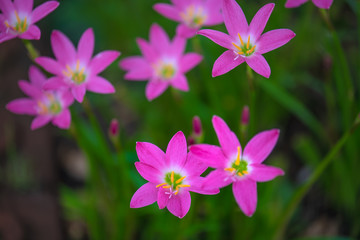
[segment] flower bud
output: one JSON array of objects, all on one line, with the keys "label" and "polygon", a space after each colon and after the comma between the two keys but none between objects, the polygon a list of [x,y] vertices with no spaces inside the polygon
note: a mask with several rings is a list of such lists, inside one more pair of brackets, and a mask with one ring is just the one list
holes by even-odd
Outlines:
[{"label": "flower bud", "polygon": [[250,118],[249,108],[246,104],[243,108],[241,116],[241,125],[248,125],[249,123],[249,116]]},{"label": "flower bud", "polygon": [[202,135],[202,127],[200,118],[198,116],[194,116],[193,119],[192,124],[193,122],[193,132],[195,136],[199,136]]},{"label": "flower bud", "polygon": [[119,134],[119,125],[118,120],[114,118],[114,119],[111,120],[109,128],[109,133],[110,137],[117,137]]}]

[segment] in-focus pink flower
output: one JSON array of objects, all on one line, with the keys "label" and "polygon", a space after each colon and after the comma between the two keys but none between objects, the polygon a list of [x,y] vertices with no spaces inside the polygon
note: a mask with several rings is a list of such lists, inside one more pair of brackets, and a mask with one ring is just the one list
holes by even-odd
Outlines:
[{"label": "in-focus pink flower", "polygon": [[31,125],[31,129],[34,130],[45,125],[51,121],[57,127],[65,129],[69,128],[71,121],[71,115],[68,107],[73,103],[74,99],[72,95],[68,90],[64,89],[53,91],[43,91],[42,86],[47,81],[45,77],[38,68],[31,66],[29,70],[29,74],[30,84],[28,81],[20,80],[18,84],[20,88],[30,98],[22,98],[14,100],[7,104],[6,108],[10,111],[17,114],[24,114],[36,116]]},{"label": "in-focus pink flower", "polygon": [[173,5],[163,3],[159,3],[154,5],[154,9],[159,13],[168,18],[175,21],[180,22],[179,26],[177,28],[177,34],[183,37],[188,38],[193,37],[199,29],[203,26],[211,26],[219,24],[223,22],[223,18],[221,12],[221,1],[217,0],[172,0]]},{"label": "in-focus pink flower", "polygon": [[[329,9],[331,7],[333,0],[312,0],[312,1],[318,8]],[[285,5],[286,8],[294,8],[299,6],[308,1],[309,0],[287,0],[286,4]]]},{"label": "in-focus pink flower", "polygon": [[277,141],[279,134],[279,130],[275,129],[261,132],[252,138],[246,146],[243,152],[237,137],[229,128],[225,122],[219,116],[214,116],[212,120],[214,128],[220,143],[220,147],[212,145],[204,144],[192,145],[189,152],[195,157],[211,167],[217,168],[206,176],[205,185],[222,188],[232,183],[232,186],[235,199],[242,211],[248,216],[252,216],[256,209],[257,201],[257,186],[256,182],[262,182],[269,181],[280,175],[284,174],[283,170],[275,167],[264,165],[262,163],[272,151]]},{"label": "in-focus pink flower", "polygon": [[189,88],[187,80],[184,74],[193,68],[202,60],[202,56],[196,53],[189,53],[183,54],[186,43],[186,39],[178,36],[174,37],[173,41],[170,41],[165,31],[158,24],[152,24],[150,31],[150,42],[146,42],[144,39],[138,38],[137,43],[143,55],[144,56],[135,56],[126,58],[121,61],[119,65],[122,69],[128,71],[124,77],[127,80],[149,80],[149,81],[146,87],[146,96],[148,100],[152,100],[162,94],[170,85],[173,87],[183,91],[188,91]]},{"label": "in-focus pink flower", "polygon": [[114,61],[120,54],[120,52],[111,50],[101,52],[92,58],[94,47],[94,35],[93,31],[90,27],[83,34],[78,44],[77,50],[68,38],[64,34],[59,31],[53,31],[51,37],[51,44],[56,60],[46,57],[38,57],[35,61],[47,71],[57,76],[44,83],[44,89],[49,90],[58,89],[63,87],[70,88],[73,95],[78,102],[82,102],[85,94],[86,90],[98,93],[107,94],[116,92],[111,83],[97,75],[100,73]]},{"label": "in-focus pink flower", "polygon": [[12,39],[16,37],[23,39],[40,39],[41,33],[39,28],[34,24],[56,9],[59,4],[57,1],[48,1],[39,6],[32,11],[33,7],[33,0],[14,0],[14,3],[10,0],[0,0],[0,8],[1,12],[0,17],[0,43]]},{"label": "in-focus pink flower", "polygon": [[221,75],[226,73],[242,63],[245,62],[257,73],[267,78],[270,76],[271,71],[269,66],[262,54],[266,53],[279,47],[285,44],[295,36],[294,32],[288,29],[279,29],[270,31],[263,34],[262,33],[265,27],[275,5],[272,3],[266,5],[259,10],[254,17],[249,26],[241,8],[235,0],[223,0],[223,13],[225,25],[229,34],[213,30],[200,30],[198,33],[208,38],[223,47],[228,49],[215,61],[212,72],[213,77]]},{"label": "in-focus pink flower", "polygon": [[130,205],[131,208],[140,208],[151,204],[157,201],[159,208],[162,209],[166,207],[175,216],[182,218],[187,214],[191,204],[190,191],[202,194],[217,194],[220,190],[213,188],[208,188],[203,183],[203,178],[200,176],[208,167],[198,160],[193,158],[192,155],[187,153],[187,148],[185,136],[182,132],[178,132],[173,136],[168,145],[165,153],[155,145],[145,142],[137,142],[136,149],[140,162],[134,163],[141,176],[149,182],[145,184],[136,191],[131,200]]}]

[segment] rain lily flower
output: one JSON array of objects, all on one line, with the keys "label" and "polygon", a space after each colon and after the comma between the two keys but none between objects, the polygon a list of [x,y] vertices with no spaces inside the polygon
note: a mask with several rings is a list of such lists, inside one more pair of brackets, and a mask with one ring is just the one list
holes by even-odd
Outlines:
[{"label": "rain lily flower", "polygon": [[149,81],[146,87],[146,96],[148,100],[152,100],[162,94],[167,89],[169,85],[180,90],[185,91],[189,90],[188,82],[184,74],[185,73],[193,68],[202,60],[202,56],[196,53],[189,53],[183,54],[185,47],[186,39],[178,36],[174,37],[173,41],[170,41],[165,31],[158,24],[152,24],[150,31],[150,41],[149,43],[142,39],[138,38],[137,43],[144,57],[138,56],[129,57],[122,60],[119,65],[122,69],[128,71],[124,77],[127,80],[149,80]]},{"label": "rain lily flower", "polygon": [[56,9],[59,4],[57,1],[48,1],[39,6],[32,11],[33,7],[33,0],[14,0],[14,3],[10,0],[0,0],[0,8],[1,12],[0,17],[0,43],[12,39],[16,37],[23,39],[40,39],[41,33],[39,28],[34,24]]},{"label": "rain lily flower", "polygon": [[232,183],[232,187],[236,202],[244,213],[248,216],[252,216],[255,211],[257,203],[257,186],[256,182],[262,182],[269,181],[280,175],[284,174],[283,170],[278,168],[262,164],[274,147],[277,141],[279,134],[279,130],[275,129],[261,132],[252,138],[246,146],[243,152],[237,137],[229,128],[225,122],[219,116],[214,116],[212,120],[214,128],[220,143],[220,147],[206,144],[191,145],[190,149],[190,153],[206,164],[216,169],[206,176],[205,184],[210,186],[222,188]]},{"label": "rain lily flower", "polygon": [[[312,0],[312,1],[318,8],[329,9],[331,7],[333,0]],[[299,6],[308,1],[309,0],[287,0],[286,4],[285,5],[286,8],[294,8]]]},{"label": "rain lily flower", "polygon": [[186,215],[190,207],[191,203],[190,191],[205,194],[216,194],[220,191],[214,188],[204,187],[203,178],[200,176],[208,167],[198,160],[193,158],[192,155],[187,153],[186,139],[183,133],[180,131],[173,136],[168,145],[165,153],[155,145],[145,142],[137,142],[136,149],[140,162],[136,162],[135,165],[141,176],[148,181],[136,191],[131,200],[130,205],[131,208],[140,208],[151,204],[157,201],[159,208],[162,209],[166,207],[175,216],[182,218]]},{"label": "rain lily flower", "polygon": [[94,47],[94,35],[93,30],[90,28],[85,31],[80,40],[76,51],[75,47],[65,35],[59,31],[53,31],[51,37],[51,43],[53,51],[57,61],[54,60],[48,57],[38,57],[35,61],[47,71],[57,76],[52,78],[44,84],[44,89],[50,90],[62,88],[70,88],[73,95],[78,102],[82,102],[85,94],[86,90],[98,93],[107,94],[116,92],[111,83],[97,75],[101,72],[117,58],[121,54],[117,51],[105,51],[101,52],[92,58]]},{"label": "rain lily flower", "polygon": [[168,18],[175,21],[180,22],[179,26],[177,28],[177,34],[183,37],[188,38],[193,37],[199,29],[203,26],[211,26],[223,23],[223,18],[221,12],[221,1],[217,0],[172,0],[173,5],[163,3],[159,3],[154,5],[154,9],[159,13]]},{"label": "rain lily flower", "polygon": [[30,98],[22,98],[14,100],[7,104],[6,108],[10,111],[17,114],[24,114],[36,116],[31,125],[31,129],[34,130],[46,124],[51,121],[57,127],[65,129],[69,128],[71,121],[71,115],[68,107],[73,103],[74,99],[68,90],[62,89],[55,91],[43,91],[42,86],[47,80],[38,68],[31,66],[29,70],[29,75],[30,83],[23,80],[19,81],[19,88]]},{"label": "rain lily flower", "polygon": [[242,63],[245,62],[257,73],[267,78],[269,77],[271,71],[269,66],[262,54],[266,53],[279,47],[285,44],[295,36],[294,32],[288,29],[279,29],[270,31],[262,34],[268,20],[275,5],[272,3],[266,5],[259,10],[254,17],[249,26],[242,10],[235,0],[223,0],[223,6],[222,6],[225,25],[229,34],[230,35],[214,30],[201,30],[197,33],[207,37],[211,40],[223,47],[228,49],[215,61],[212,72],[213,77],[221,75],[226,73]]}]

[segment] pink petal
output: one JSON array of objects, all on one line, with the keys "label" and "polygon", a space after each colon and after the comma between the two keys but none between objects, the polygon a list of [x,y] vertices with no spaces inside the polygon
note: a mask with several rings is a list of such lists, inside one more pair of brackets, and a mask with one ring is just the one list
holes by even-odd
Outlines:
[{"label": "pink petal", "polygon": [[0,10],[1,10],[3,14],[9,14],[15,10],[14,7],[14,6],[11,0],[1,0],[0,3]]},{"label": "pink petal", "polygon": [[6,109],[14,113],[19,114],[36,115],[37,113],[36,106],[36,102],[33,100],[26,98],[19,98],[21,99],[16,99],[10,102],[6,105]]},{"label": "pink petal", "polygon": [[38,88],[42,88],[43,84],[47,81],[46,76],[39,70],[40,69],[34,66],[31,66],[29,69],[29,79],[32,85],[37,87]]},{"label": "pink petal", "polygon": [[265,33],[262,35],[258,41],[257,47],[258,47],[256,51],[258,54],[263,54],[278,48],[282,46],[288,42],[294,37],[295,37],[295,33],[292,31],[288,29],[277,29]]},{"label": "pink petal", "polygon": [[190,208],[191,203],[191,199],[190,194],[188,191],[182,191],[181,193],[169,199],[167,205],[167,209],[175,216],[182,218],[186,215]]},{"label": "pink petal", "polygon": [[216,77],[224,74],[228,72],[241,64],[245,61],[245,58],[236,55],[233,50],[227,50],[216,60],[213,66],[212,73],[212,77]]},{"label": "pink petal", "polygon": [[151,166],[147,164],[140,162],[135,162],[135,166],[140,175],[145,179],[150,182],[158,184],[159,183],[162,181],[161,176],[160,178],[161,174],[160,171],[158,169]]},{"label": "pink petal", "polygon": [[173,87],[178,89],[182,91],[189,91],[189,87],[186,77],[182,74],[179,75],[172,80],[171,79],[171,84]]},{"label": "pink petal", "polygon": [[87,64],[90,60],[92,56],[94,48],[94,33],[92,28],[89,28],[84,32],[79,41],[78,46],[77,58]]},{"label": "pink petal", "polygon": [[325,9],[329,9],[331,7],[333,0],[312,0],[313,2],[317,7]]},{"label": "pink petal", "polygon": [[54,30],[51,35],[51,43],[53,51],[54,54],[58,61],[64,64],[71,64],[75,62],[76,56],[76,52],[74,46],[68,38],[62,33],[60,31]]},{"label": "pink petal", "polygon": [[185,163],[184,168],[189,175],[190,176],[199,176],[204,172],[205,172],[208,167],[208,165],[192,154],[189,153],[187,159]]},{"label": "pink petal", "polygon": [[45,125],[50,122],[52,117],[48,115],[40,115],[38,116],[32,121],[31,126],[31,130],[35,130]]},{"label": "pink petal", "polygon": [[278,139],[280,131],[277,129],[272,129],[274,130],[269,130],[261,132],[256,135],[249,141],[244,150],[243,154],[243,158],[247,160],[251,163],[261,163],[266,159],[273,149]]},{"label": "pink petal", "polygon": [[176,165],[181,167],[184,166],[187,156],[187,145],[185,135],[180,131],[173,136],[168,145],[166,151],[166,159],[168,163],[173,163],[170,165]]},{"label": "pink petal", "polygon": [[79,85],[81,86],[75,86],[71,88],[72,93],[74,97],[77,101],[81,103],[83,101],[86,91],[86,87],[83,85]]},{"label": "pink petal", "polygon": [[[217,135],[219,142],[221,146],[222,150],[227,158],[231,158],[237,155],[237,149],[238,147],[242,148],[234,132],[231,131],[227,125],[224,120],[217,116],[214,116],[212,119],[213,126]],[[240,152],[241,154],[241,150],[240,148]]]},{"label": "pink petal", "polygon": [[247,64],[257,73],[267,78],[269,78],[271,71],[270,67],[265,59],[262,55],[256,53],[249,57],[246,57],[245,59]]},{"label": "pink petal", "polygon": [[31,13],[33,8],[33,0],[14,0],[14,4],[15,8],[19,11],[17,12]]},{"label": "pink petal", "polygon": [[223,23],[223,16],[221,12],[222,2],[223,1],[213,0],[209,0],[205,2],[205,7],[207,10],[208,17],[206,20],[204,24],[206,26],[210,26],[219,24]]},{"label": "pink petal", "polygon": [[147,61],[146,61],[144,57],[140,56],[132,56],[121,60],[119,63],[119,67],[123,69],[123,70],[127,70],[127,71],[131,70],[135,70],[138,68],[143,68],[148,66],[149,65]]},{"label": "pink petal", "polygon": [[284,171],[282,169],[275,167],[265,165],[261,164],[251,164],[251,172],[249,176],[251,179],[257,182],[264,182],[269,181],[274,179],[275,177],[284,175]]},{"label": "pink petal", "polygon": [[175,36],[172,42],[171,46],[169,50],[169,55],[175,58],[179,58],[183,53],[185,49],[186,43],[186,39],[182,37],[178,36]]},{"label": "pink petal", "polygon": [[86,88],[89,92],[90,91],[97,93],[106,94],[114,93],[115,91],[115,89],[111,83],[107,80],[99,76],[92,76],[87,83]]},{"label": "pink petal", "polygon": [[247,33],[248,29],[248,24],[245,16],[241,8],[237,3],[235,0],[223,0],[223,5],[222,9],[223,9],[224,22],[230,36],[237,36],[238,33],[242,34]]},{"label": "pink petal", "polygon": [[164,81],[158,80],[150,80],[146,86],[146,92],[145,94],[147,99],[150,101],[154,99],[163,93],[167,88],[169,84],[169,83]]},{"label": "pink petal", "polygon": [[41,33],[39,28],[35,25],[30,25],[30,26],[27,31],[19,36],[22,39],[35,40],[39,40],[41,36]]},{"label": "pink petal", "polygon": [[169,38],[165,31],[157,24],[152,24],[150,31],[150,41],[151,45],[155,47],[157,51],[166,53],[169,47],[170,43]]},{"label": "pink petal", "polygon": [[178,9],[171,5],[162,3],[158,3],[153,6],[153,9],[159,13],[160,14],[172,20],[177,21],[181,21],[180,13]]},{"label": "pink petal", "polygon": [[236,201],[240,208],[244,213],[246,216],[251,217],[255,211],[256,210],[257,200],[257,186],[255,181],[248,179],[243,179],[233,183],[233,193]]},{"label": "pink petal", "polygon": [[62,129],[68,129],[70,127],[71,121],[71,114],[69,110],[70,109],[64,109],[61,113],[53,118],[52,123],[56,126]]},{"label": "pink petal", "polygon": [[215,170],[210,172],[205,178],[204,183],[204,187],[207,188],[222,188],[226,186],[227,186],[233,182],[230,173],[222,169],[217,169]]},{"label": "pink petal", "polygon": [[224,168],[226,167],[227,159],[224,155],[224,154],[221,148],[217,146],[206,144],[198,144],[190,146],[190,151],[191,155],[203,162],[210,167],[215,168]]},{"label": "pink petal", "polygon": [[45,69],[48,72],[57,75],[62,76],[62,69],[63,69],[61,65],[56,61],[48,57],[39,57],[35,59],[35,62]]},{"label": "pink petal", "polygon": [[159,208],[160,209],[161,209],[165,208],[168,202],[169,198],[169,194],[165,194],[168,192],[168,189],[165,189],[161,187],[160,186],[158,192],[157,197],[157,201]]},{"label": "pink petal", "polygon": [[63,80],[63,78],[57,77],[52,77],[44,83],[43,88],[45,90],[56,90],[62,88],[66,88],[68,87],[66,83]]},{"label": "pink petal", "polygon": [[228,35],[222,32],[214,30],[208,29],[203,29],[205,30],[200,30],[197,34],[203,35],[204,36],[208,38],[217,44],[223,47],[228,49],[232,49],[233,48],[232,41],[231,37]]},{"label": "pink petal", "polygon": [[154,48],[147,42],[144,39],[138,38],[136,40],[142,54],[148,62],[154,62],[157,60],[158,54]]},{"label": "pink petal", "polygon": [[189,1],[179,0],[170,0],[177,8],[182,9],[188,6]]},{"label": "pink petal", "polygon": [[129,57],[122,60],[119,64],[120,68],[125,69],[123,70],[128,70],[129,72],[125,74],[124,79],[129,80],[145,80],[150,78],[153,74],[153,70],[149,64],[143,57],[133,56],[134,57]]},{"label": "pink petal", "polygon": [[31,16],[32,22],[31,20],[32,24],[33,24],[40,20],[56,9],[59,5],[59,2],[55,1],[48,1],[44,3],[35,8],[33,12],[32,13],[32,18]]},{"label": "pink petal", "polygon": [[211,195],[217,194],[220,192],[219,188],[214,188],[213,186],[209,186],[206,184],[205,183],[205,178],[201,177],[193,177],[188,179],[190,182],[191,187],[187,188],[188,191],[195,192],[200,194]]},{"label": "pink petal", "polygon": [[115,59],[119,57],[120,53],[121,52],[110,50],[106,51],[104,51],[97,54],[91,61],[90,65],[91,73],[94,75],[96,75],[101,72],[112,63]]},{"label": "pink petal", "polygon": [[154,203],[157,199],[157,195],[158,189],[157,189],[155,184],[148,182],[143,185],[136,191],[132,197],[130,204],[130,208],[139,208],[150,205],[150,204]]},{"label": "pink petal", "polygon": [[140,161],[149,165],[160,169],[161,167],[165,165],[165,153],[159,148],[155,145],[150,143],[144,142],[137,142],[136,145],[136,150],[138,157]]},{"label": "pink petal", "polygon": [[176,34],[181,37],[184,38],[191,38],[196,35],[196,32],[200,29],[198,28],[191,28],[189,27],[185,24],[179,24],[176,29]]},{"label": "pink petal", "polygon": [[18,83],[20,88],[25,94],[34,99],[41,97],[42,93],[41,88],[38,88],[30,84],[28,81],[20,80]]},{"label": "pink petal", "polygon": [[201,62],[203,58],[202,55],[195,53],[188,53],[181,57],[179,65],[181,73],[185,73],[187,72],[193,68]]},{"label": "pink petal", "polygon": [[5,42],[5,41],[10,40],[17,37],[17,35],[14,35],[10,33],[9,34],[3,33],[0,32],[0,43]]},{"label": "pink petal", "polygon": [[71,92],[67,89],[65,90],[60,90],[58,91],[60,99],[61,99],[62,104],[63,108],[67,108],[71,105],[73,104],[74,100],[74,98]]},{"label": "pink petal", "polygon": [[304,3],[308,1],[309,0],[287,0],[287,1],[285,5],[286,8],[292,8],[297,7]]},{"label": "pink petal", "polygon": [[249,31],[254,39],[255,43],[260,36],[262,32],[263,32],[269,18],[274,8],[275,4],[273,3],[269,3],[262,7],[256,14],[252,20],[249,27]]}]

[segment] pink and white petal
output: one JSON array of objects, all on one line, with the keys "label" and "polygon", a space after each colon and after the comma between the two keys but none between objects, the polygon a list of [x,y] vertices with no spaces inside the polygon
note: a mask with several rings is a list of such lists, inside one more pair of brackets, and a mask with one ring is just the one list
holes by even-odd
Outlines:
[{"label": "pink and white petal", "polygon": [[39,28],[35,25],[30,25],[30,26],[27,31],[20,35],[19,34],[19,38],[24,39],[31,40],[36,39],[34,40],[39,40],[41,36],[41,32]]},{"label": "pink and white petal", "polygon": [[17,114],[36,115],[37,113],[36,107],[36,103],[34,100],[27,98],[18,98],[20,99],[16,99],[10,102],[6,105],[6,109],[12,112]]},{"label": "pink and white petal", "polygon": [[115,92],[115,89],[113,85],[107,80],[102,77],[98,76],[92,76],[89,80],[86,85],[86,89],[89,91],[102,94],[110,94]]},{"label": "pink and white petal", "polygon": [[47,79],[46,77],[40,69],[34,66],[30,66],[29,71],[29,79],[32,85],[37,87],[38,88],[42,88],[43,84],[47,81]]},{"label": "pink and white petal", "polygon": [[145,68],[140,68],[135,70],[131,70],[124,75],[124,79],[126,80],[133,81],[142,81],[150,79],[153,75],[153,69],[152,69],[149,67]]},{"label": "pink and white petal", "polygon": [[273,3],[269,3],[264,6],[256,13],[249,26],[249,33],[252,34],[253,39],[256,43],[257,40],[260,36],[263,31],[274,8],[275,4]]},{"label": "pink and white petal", "polygon": [[180,90],[183,91],[189,91],[189,86],[187,80],[187,79],[183,74],[179,74],[178,76],[171,80],[170,84],[175,88]]},{"label": "pink and white petal", "polygon": [[164,166],[166,162],[165,157],[166,159],[165,153],[159,148],[155,145],[151,143],[145,142],[137,142],[136,145],[136,151],[140,162],[142,162],[157,168],[160,169]]},{"label": "pink and white petal", "polygon": [[51,43],[53,51],[53,52],[55,56],[59,62],[65,65],[74,63],[76,58],[76,51],[74,46],[70,40],[62,33],[60,31],[54,30],[51,35]]},{"label": "pink and white petal", "polygon": [[247,64],[257,73],[267,78],[269,78],[271,73],[271,71],[270,67],[267,62],[265,58],[260,54],[259,54],[256,53],[249,57],[246,57],[245,59]]},{"label": "pink and white petal", "polygon": [[201,62],[203,58],[203,56],[199,54],[195,53],[188,53],[184,55],[183,55],[180,60],[179,66],[180,68],[180,72],[185,73],[192,69],[193,68]]},{"label": "pink and white petal", "polygon": [[278,139],[280,131],[277,129],[271,129],[273,130],[269,130],[261,132],[254,136],[247,144],[244,149],[243,156],[243,158],[250,162],[251,163],[261,163],[266,159],[273,149]]},{"label": "pink and white petal", "polygon": [[33,0],[14,0],[14,5],[18,12],[31,13],[33,8]]},{"label": "pink and white petal", "polygon": [[96,75],[101,72],[106,68],[116,59],[120,56],[120,52],[112,50],[108,50],[99,53],[92,59],[89,68],[91,69],[91,73],[94,75]]},{"label": "pink and white petal", "polygon": [[203,184],[205,188],[222,188],[226,186],[227,186],[233,182],[232,178],[229,172],[226,171],[222,169],[217,169],[213,171],[212,171],[205,177],[204,182]]},{"label": "pink and white petal", "polygon": [[296,34],[292,31],[288,29],[275,29],[277,30],[272,30],[263,34],[258,41],[257,48],[256,52],[259,54],[263,54],[278,48],[282,46],[291,40]]},{"label": "pink and white petal", "polygon": [[71,105],[73,104],[74,100],[74,98],[72,94],[69,90],[70,89],[62,89],[58,91],[59,95],[60,100],[61,98],[63,108],[67,108]]},{"label": "pink and white petal", "polygon": [[159,25],[155,23],[156,24],[152,24],[150,31],[150,44],[155,47],[157,51],[166,53],[168,50],[170,43],[169,37],[168,36],[164,29],[159,26]]},{"label": "pink and white petal", "polygon": [[146,40],[139,38],[137,38],[136,41],[139,47],[142,54],[148,62],[155,62],[157,59],[159,54],[157,52]]},{"label": "pink and white petal", "polygon": [[52,117],[53,116],[45,115],[40,115],[36,117],[35,118],[32,122],[31,125],[31,130],[35,130],[45,125],[51,121]]},{"label": "pink and white petal", "polygon": [[177,21],[181,21],[180,12],[177,8],[169,4],[162,3],[158,3],[153,6],[153,9],[159,13],[160,14],[172,20]]},{"label": "pink and white petal", "polygon": [[201,177],[192,177],[188,179],[190,183],[191,186],[187,188],[188,191],[195,192],[200,194],[211,195],[217,194],[220,192],[219,188],[214,188],[213,186],[209,186],[206,184],[205,183],[205,178]]},{"label": "pink and white petal", "polygon": [[86,92],[86,88],[85,85],[81,85],[79,86],[75,86],[71,88],[72,93],[74,97],[77,101],[81,103],[83,100]]},{"label": "pink and white petal", "polygon": [[237,3],[235,0],[223,0],[223,4],[222,8],[223,10],[224,22],[230,36],[237,36],[238,33],[243,34],[248,32],[248,24],[245,16],[241,8]]},{"label": "pink and white petal", "polygon": [[210,167],[215,168],[225,168],[227,164],[228,159],[225,156],[221,148],[217,146],[206,144],[194,144],[196,145],[191,145],[189,150],[191,154],[193,157],[198,159]]},{"label": "pink and white petal", "polygon": [[63,88],[68,88],[68,86],[63,80],[63,78],[54,76],[56,77],[52,77],[46,81],[43,85],[43,89],[46,90],[57,90]]},{"label": "pink and white petal", "polygon": [[171,166],[176,165],[180,167],[184,166],[186,162],[187,154],[187,145],[185,136],[183,132],[179,131],[172,137],[168,144],[166,151],[166,160]]},{"label": "pink and white petal", "polygon": [[157,188],[159,189],[157,195],[157,201],[159,208],[160,209],[161,209],[165,208],[168,202],[169,198],[168,189],[165,189],[162,187]]},{"label": "pink and white petal", "polygon": [[205,172],[208,167],[208,165],[206,164],[198,158],[193,154],[189,153],[187,157],[186,163],[184,164],[184,168],[190,177],[193,176],[199,176],[204,172]]},{"label": "pink and white petal", "polygon": [[312,0],[313,2],[317,7],[325,9],[329,9],[331,7],[333,0]]},{"label": "pink and white petal", "polygon": [[[13,12],[14,12],[15,9],[13,4],[11,0],[1,0],[0,3],[0,9],[5,16],[5,14],[9,14]],[[9,17],[8,15],[7,17]]]},{"label": "pink and white petal", "polygon": [[160,95],[168,88],[169,84],[169,83],[164,81],[158,80],[150,80],[146,86],[145,94],[147,99],[150,101],[154,99]]},{"label": "pink and white petal", "polygon": [[30,84],[28,81],[20,80],[18,83],[19,87],[25,94],[34,99],[37,99],[42,96],[42,92],[41,88],[38,88]]},{"label": "pink and white petal", "polygon": [[35,8],[33,12],[32,13],[31,21],[32,23],[33,24],[40,20],[56,9],[59,5],[59,2],[55,1],[48,1],[44,3]]},{"label": "pink and white petal", "polygon": [[212,71],[212,77],[216,77],[224,74],[228,72],[241,64],[245,61],[245,58],[242,57],[235,54],[233,50],[227,50],[221,55],[219,57],[214,63]]},{"label": "pink and white petal", "polygon": [[174,58],[180,58],[180,57],[183,53],[185,49],[186,43],[186,39],[182,37],[178,36],[175,36],[171,44],[171,46],[169,50],[169,55],[173,57]]},{"label": "pink and white petal", "polygon": [[252,170],[248,176],[253,180],[257,182],[264,182],[269,181],[274,179],[275,177],[284,175],[284,171],[281,169],[276,167],[264,165],[262,164],[250,164]]},{"label": "pink and white petal", "polygon": [[228,49],[232,49],[233,48],[232,41],[231,37],[228,35],[222,32],[214,30],[208,29],[203,29],[205,30],[200,30],[197,34],[203,35],[204,36],[208,38],[217,44],[223,47]]},{"label": "pink and white petal", "polygon": [[240,208],[244,213],[246,216],[251,217],[255,211],[256,210],[257,200],[257,187],[256,182],[250,179],[242,179],[233,183],[233,193],[236,201]]},{"label": "pink and white petal", "polygon": [[71,114],[69,110],[70,109],[64,109],[61,113],[53,118],[52,123],[56,126],[62,129],[68,129],[70,127],[71,121]]},{"label": "pink and white petal", "polygon": [[185,24],[182,23],[177,26],[176,31],[177,36],[179,36],[186,39],[194,37],[199,29],[200,28],[191,28],[189,27]]},{"label": "pink and white petal", "polygon": [[92,28],[89,28],[84,32],[79,41],[77,50],[77,59],[78,59],[82,62],[83,62],[87,65],[89,62],[92,56],[94,48],[94,33]]},{"label": "pink and white petal", "polygon": [[220,145],[224,154],[228,159],[233,157],[237,155],[238,151],[238,147],[240,147],[240,154],[241,152],[241,146],[238,139],[235,134],[236,133],[232,132],[224,120],[217,116],[214,116],[212,119],[213,126],[217,135]]},{"label": "pink and white petal", "polygon": [[123,69],[123,70],[127,70],[127,71],[131,70],[135,70],[138,68],[144,68],[149,66],[149,64],[144,57],[140,56],[132,56],[121,60],[119,63],[119,67]]},{"label": "pink and white petal", "polygon": [[167,208],[171,214],[172,213],[175,216],[182,218],[186,215],[190,208],[191,202],[191,197],[189,192],[185,190],[183,190],[179,193],[181,194],[176,195],[168,200],[167,207]]},{"label": "pink and white petal", "polygon": [[55,60],[48,57],[39,57],[35,59],[35,62],[45,69],[47,72],[60,76],[64,75],[63,74],[62,72],[63,68],[59,63],[60,62],[55,61]]},{"label": "pink and white petal", "polygon": [[150,182],[154,183],[158,184],[156,183],[162,182],[161,176],[161,172],[156,168],[150,165],[140,162],[135,162],[135,166],[140,175],[145,179]]},{"label": "pink and white petal", "polygon": [[17,35],[15,35],[8,33],[9,34],[5,33],[0,33],[0,43],[5,42],[5,41],[10,40],[17,37]]},{"label": "pink and white petal", "polygon": [[285,7],[288,8],[294,8],[299,6],[308,1],[309,0],[287,0],[286,4],[285,2]]},{"label": "pink and white petal", "polygon": [[155,184],[148,182],[143,185],[136,191],[132,197],[130,204],[130,208],[139,208],[147,206],[153,203],[157,200],[157,195],[158,189],[157,189]]}]

